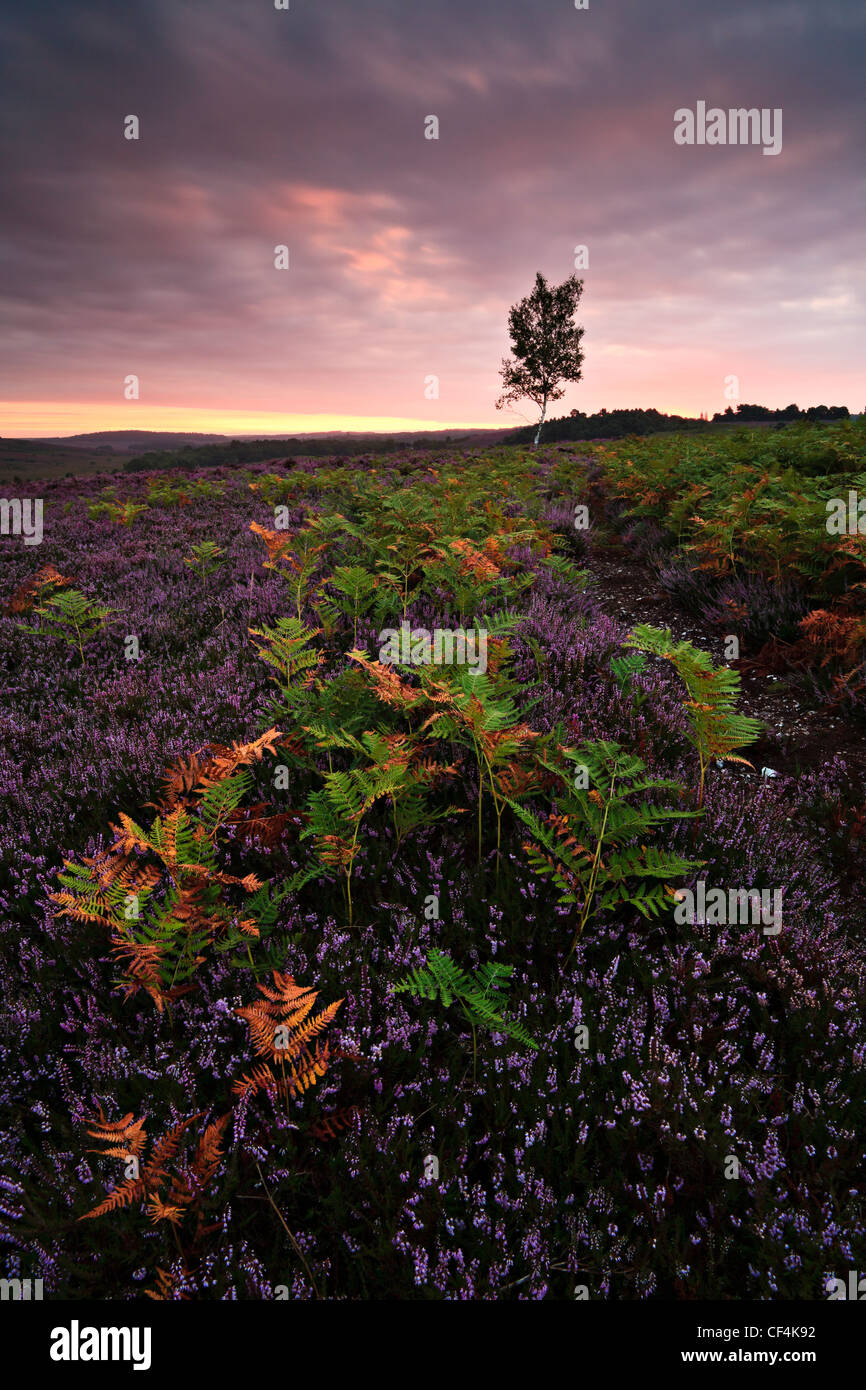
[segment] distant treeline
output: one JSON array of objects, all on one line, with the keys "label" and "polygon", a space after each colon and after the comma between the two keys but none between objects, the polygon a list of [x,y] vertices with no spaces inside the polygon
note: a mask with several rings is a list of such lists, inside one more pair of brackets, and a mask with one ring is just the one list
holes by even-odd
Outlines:
[{"label": "distant treeline", "polygon": [[192,471],[209,466],[227,466],[281,458],[378,455],[452,446],[459,441],[459,436],[443,435],[433,438],[404,440],[372,435],[313,439],[293,438],[237,441],[165,451],[152,451],[136,456],[125,463],[123,471],[132,473],[176,469]]},{"label": "distant treeline", "polygon": [[822,421],[830,421],[838,419],[849,418],[849,410],[847,406],[828,406],[821,405],[801,410],[794,403],[781,410],[774,410],[758,405],[740,404],[735,412],[730,406],[724,412],[716,413],[713,417],[713,421],[723,421],[733,418],[739,421],[778,421],[785,422],[797,420]]},{"label": "distant treeline", "polygon": [[[802,411],[794,404],[782,410],[772,410],[764,406],[744,404],[715,414],[712,420],[664,414],[654,409],[617,409],[610,411],[603,409],[592,415],[573,410],[569,416],[552,419],[544,424],[541,442],[611,438],[618,438],[633,434],[641,436],[666,431],[682,432],[707,430],[716,422],[745,422],[767,421],[788,422],[796,420],[820,421],[846,418],[850,415],[847,406],[826,407],[822,405]],[[514,432],[514,443],[531,443],[536,430],[533,425]]]},{"label": "distant treeline", "polygon": [[[541,443],[562,440],[582,440],[602,438],[619,438],[630,434],[643,435],[665,431],[699,430],[708,428],[708,421],[664,414],[654,409],[619,409],[608,411],[603,408],[598,413],[587,416],[584,412],[572,411],[569,416],[551,419],[543,425]],[[535,434],[535,425],[516,430],[513,439],[515,443],[531,443]]]}]

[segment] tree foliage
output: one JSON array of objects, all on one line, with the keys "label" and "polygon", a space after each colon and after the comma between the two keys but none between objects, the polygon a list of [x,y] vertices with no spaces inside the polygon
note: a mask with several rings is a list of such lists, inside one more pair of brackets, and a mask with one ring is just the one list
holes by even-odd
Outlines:
[{"label": "tree foliage", "polygon": [[573,275],[559,286],[550,286],[539,271],[532,293],[510,309],[509,328],[514,358],[503,360],[500,370],[504,389],[496,404],[498,409],[524,397],[538,405],[541,411],[534,443],[537,447],[548,403],[564,396],[564,383],[580,381],[583,356],[580,344],[584,329],[572,323],[584,283]]}]

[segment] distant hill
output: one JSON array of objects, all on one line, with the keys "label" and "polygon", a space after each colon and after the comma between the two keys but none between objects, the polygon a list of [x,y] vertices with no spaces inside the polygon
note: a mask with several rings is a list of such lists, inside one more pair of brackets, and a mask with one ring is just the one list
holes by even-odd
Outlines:
[{"label": "distant hill", "polygon": [[217,434],[129,430],[125,431],[101,431],[54,438],[33,438],[28,442],[85,449],[91,452],[95,449],[108,448],[116,452],[127,453],[138,452],[149,446],[168,449],[181,447],[187,443],[194,446],[229,441],[229,436]]},{"label": "distant hill", "polygon": [[[170,451],[188,447],[201,447],[212,444],[228,444],[256,440],[286,440],[283,434],[240,434],[236,435],[138,430],[119,431],[100,431],[53,438],[32,437],[28,440],[13,442],[81,449],[91,453],[107,451],[131,455],[154,451]],[[434,429],[421,431],[384,432],[354,431],[320,431],[294,434],[291,440],[381,440],[388,439],[411,442],[429,439],[441,441],[445,437],[484,443],[512,433],[511,429],[490,429],[461,430]]]},{"label": "distant hill", "polygon": [[9,482],[20,484],[65,476],[77,476],[178,467],[190,470],[206,465],[261,460],[280,454],[355,456],[370,452],[391,452],[413,447],[481,447],[511,437],[513,430],[482,429],[461,431],[434,430],[376,434],[342,431],[308,433],[287,438],[280,435],[227,435],[186,432],[148,431],[99,431],[65,437],[45,438],[0,438],[0,485]]}]

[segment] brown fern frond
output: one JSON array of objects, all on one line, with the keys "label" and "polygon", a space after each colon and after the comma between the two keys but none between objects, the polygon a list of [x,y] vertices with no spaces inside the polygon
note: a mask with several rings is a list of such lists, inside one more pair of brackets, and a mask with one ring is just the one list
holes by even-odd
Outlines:
[{"label": "brown fern frond", "polygon": [[[257,1055],[279,1062],[285,1083],[276,1083],[270,1067],[261,1066],[232,1087],[238,1095],[276,1085],[278,1090],[307,1090],[327,1070],[330,1059],[330,1044],[317,1042],[314,1054],[306,1044],[327,1028],[344,1001],[340,999],[309,1018],[319,991],[297,984],[291,975],[273,972],[273,988],[266,985],[256,986],[262,998],[250,1005],[235,1010],[236,1015],[244,1019]],[[277,1029],[286,1031],[285,1045],[277,1046]],[[291,1075],[286,1077],[285,1068],[288,1063]]]},{"label": "brown fern frond", "polygon": [[[570,822],[566,817],[550,813],[547,818],[547,824],[552,830],[560,844],[574,854],[581,853],[590,862],[593,856],[585,845],[580,842],[572,832]],[[600,797],[598,797],[598,804],[603,804]],[[590,793],[591,798],[594,793]]]},{"label": "brown fern frond", "polygon": [[287,825],[293,820],[299,821],[303,816],[302,812],[290,811],[272,812],[268,803],[262,802],[246,807],[239,808],[225,817],[224,824],[233,826],[237,837],[243,840],[256,840],[266,847],[273,847],[279,842]]},{"label": "brown fern frond", "polygon": [[499,789],[508,799],[520,801],[539,788],[539,778],[537,772],[533,769],[518,765],[514,766],[495,769],[496,782]]},{"label": "brown fern frond", "polygon": [[201,779],[204,766],[202,755],[202,749],[186,758],[179,759],[164,769],[161,798],[158,803],[144,803],[147,807],[163,812],[172,811],[179,802],[185,802]]},{"label": "brown fern frond", "polygon": [[199,797],[210,787],[225,779],[241,767],[262,759],[264,752],[276,752],[276,740],[286,738],[281,732],[272,728],[258,739],[246,744],[236,742],[231,745],[207,744],[185,758],[177,760],[164,769],[162,792],[159,802],[145,805],[161,812],[175,811],[179,804],[186,805],[191,798]]},{"label": "brown fern frond", "polygon": [[149,1190],[167,1180],[166,1164],[173,1160],[177,1155],[183,1133],[192,1124],[202,1117],[203,1111],[181,1121],[155,1144],[150,1156],[142,1171],[142,1178]]},{"label": "brown fern frond", "polygon": [[[247,1022],[251,1040],[254,1044],[258,1055],[268,1056],[291,1055],[296,1041],[291,1038],[287,1049],[276,1049],[275,1044],[275,1031],[278,1027],[287,1028],[290,1032],[298,1028],[314,1006],[318,991],[297,985],[291,976],[274,972],[274,990],[263,984],[257,987],[264,1000],[234,1011]],[[313,1032],[319,1032],[322,1028],[316,1027]]]},{"label": "brown fern frond", "polygon": [[799,625],[809,646],[823,653],[820,665],[825,667],[831,660],[852,659],[866,637],[866,624],[862,617],[819,609],[811,612],[800,621]]},{"label": "brown fern frond", "polygon": [[178,831],[181,827],[181,816],[186,820],[186,813],[183,807],[178,806],[159,821],[162,831],[162,844],[160,855],[166,865],[177,865],[178,861],[177,838]]},{"label": "brown fern frond", "polygon": [[125,889],[130,893],[136,893],[144,891],[150,892],[159,884],[162,878],[162,871],[154,865],[142,865],[130,859],[125,862],[120,862],[118,871],[113,875],[112,882]]},{"label": "brown fern frond", "polygon": [[193,1174],[203,1189],[208,1186],[224,1156],[221,1147],[222,1136],[231,1114],[227,1113],[217,1120],[208,1125],[199,1141],[192,1167]]},{"label": "brown fern frond", "polygon": [[351,841],[337,835],[317,836],[317,846],[319,850],[319,856],[323,864],[333,868],[344,869],[353,862],[353,853]]},{"label": "brown fern frond", "polygon": [[106,891],[138,864],[133,854],[123,850],[122,846],[115,843],[106,850],[91,857],[82,855],[82,862],[91,869],[93,874],[98,879],[101,890]]},{"label": "brown fern frond", "polygon": [[338,1048],[330,1052],[329,1061],[333,1063],[339,1060],[348,1060],[369,1065],[369,1060],[356,1050],[344,1048]]},{"label": "brown fern frond", "polygon": [[257,1055],[266,1057],[274,1052],[274,1034],[277,1023],[272,1017],[266,1006],[257,1003],[242,1009],[236,1009],[235,1013],[246,1020],[252,1044]]},{"label": "brown fern frond", "polygon": [[329,1140],[337,1137],[341,1131],[347,1129],[354,1119],[362,1114],[362,1107],[353,1105],[339,1109],[313,1123],[310,1127],[310,1133],[321,1140]]},{"label": "brown fern frond", "polygon": [[172,908],[172,915],[178,920],[187,924],[191,929],[208,925],[211,921],[209,906],[204,898],[206,883],[199,881],[192,884],[185,883],[179,891],[176,902]]},{"label": "brown fern frond", "polygon": [[30,609],[41,590],[51,587],[55,587],[73,582],[68,578],[63,576],[50,564],[43,567],[33,576],[16,590],[3,610],[5,615],[22,613]]}]

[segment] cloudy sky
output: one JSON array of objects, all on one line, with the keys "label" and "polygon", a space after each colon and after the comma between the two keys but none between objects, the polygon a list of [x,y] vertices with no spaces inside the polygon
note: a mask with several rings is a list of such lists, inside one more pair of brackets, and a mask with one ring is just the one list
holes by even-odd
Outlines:
[{"label": "cloudy sky", "polygon": [[[583,381],[570,387],[553,412],[637,406],[687,413],[725,409],[726,378],[737,377],[741,401],[866,406],[866,217],[866,5],[856,0],[591,0],[583,11],[570,0],[291,0],[288,11],[258,0],[0,0],[0,435],[58,435],[94,429],[181,429],[229,433],[521,424],[522,414],[495,411],[510,305],[530,291],[536,271],[557,282],[574,272],[575,246],[589,248],[578,321],[585,326]],[[782,150],[773,157],[754,145],[677,145],[674,112],[707,107],[782,109]],[[123,138],[128,115],[140,119],[140,139]],[[139,400],[124,399],[124,380],[139,378]],[[278,245],[289,247],[289,269],[274,267]],[[430,115],[438,117],[439,139],[424,138]]]}]

